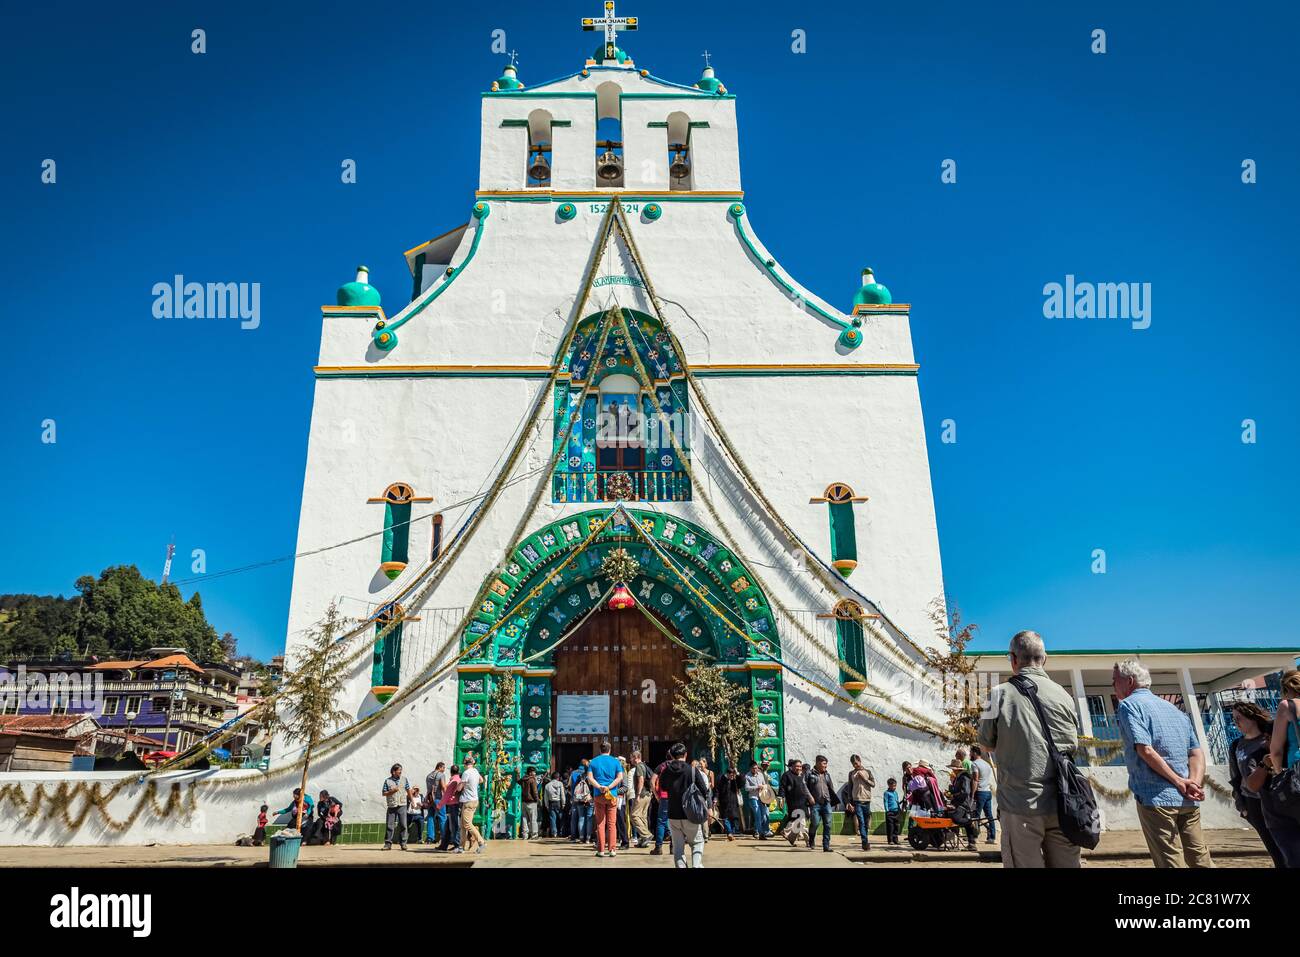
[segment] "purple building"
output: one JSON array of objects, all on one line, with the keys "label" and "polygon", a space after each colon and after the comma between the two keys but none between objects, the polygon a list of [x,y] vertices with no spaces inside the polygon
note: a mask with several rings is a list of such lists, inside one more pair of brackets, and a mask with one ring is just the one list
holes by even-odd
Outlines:
[{"label": "purple building", "polygon": [[166,742],[164,750],[181,751],[222,724],[236,704],[239,670],[226,664],[197,665],[182,648],[151,648],[140,660],[37,660],[13,662],[0,669],[0,715],[63,715],[83,713],[95,717],[101,726]]}]

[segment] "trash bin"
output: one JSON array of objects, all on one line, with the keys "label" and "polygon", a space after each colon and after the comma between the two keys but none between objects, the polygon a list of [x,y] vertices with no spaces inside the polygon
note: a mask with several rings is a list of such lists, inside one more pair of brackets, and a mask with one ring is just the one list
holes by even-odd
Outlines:
[{"label": "trash bin", "polygon": [[301,834],[280,832],[272,836],[269,841],[270,851],[270,860],[269,867],[274,868],[296,868],[297,861],[301,844]]}]

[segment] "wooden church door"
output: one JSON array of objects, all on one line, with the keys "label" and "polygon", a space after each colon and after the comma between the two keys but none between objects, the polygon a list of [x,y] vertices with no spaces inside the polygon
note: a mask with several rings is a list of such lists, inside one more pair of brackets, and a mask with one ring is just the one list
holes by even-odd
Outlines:
[{"label": "wooden church door", "polygon": [[[638,748],[646,755],[673,738],[672,699],[677,687],[673,678],[685,678],[685,650],[662,634],[638,609],[628,609],[621,611],[604,610],[592,616],[580,630],[555,650],[553,688],[556,694],[604,694],[610,697],[609,737],[615,754],[628,756]],[[600,740],[607,735],[556,735],[556,755],[597,755]]]}]

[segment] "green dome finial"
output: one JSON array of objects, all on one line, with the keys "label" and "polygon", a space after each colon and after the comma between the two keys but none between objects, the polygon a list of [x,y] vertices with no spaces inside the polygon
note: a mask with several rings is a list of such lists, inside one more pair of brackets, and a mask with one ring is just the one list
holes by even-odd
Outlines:
[{"label": "green dome finial", "polygon": [[871,305],[892,304],[892,297],[888,288],[876,281],[872,269],[868,267],[863,269],[862,276],[862,285],[859,291],[854,296],[854,305]]},{"label": "green dome finial", "polygon": [[606,62],[615,62],[619,64],[623,64],[631,62],[630,56],[620,47],[605,44],[601,44],[594,52],[591,58],[598,64]]},{"label": "green dome finial", "polygon": [[494,81],[491,87],[491,92],[510,92],[524,89],[524,85],[517,79],[517,55],[513,50],[510,54],[510,61],[503,69],[502,75]]},{"label": "green dome finial", "polygon": [[693,86],[707,93],[726,94],[726,88],[716,77],[715,72],[709,61],[710,54],[706,51],[702,55],[706,61],[701,77]]},{"label": "green dome finial", "polygon": [[357,267],[356,279],[352,282],[347,283],[337,289],[336,302],[338,306],[364,306],[379,307],[381,303],[380,292],[368,283],[369,270],[365,265],[361,265]]}]

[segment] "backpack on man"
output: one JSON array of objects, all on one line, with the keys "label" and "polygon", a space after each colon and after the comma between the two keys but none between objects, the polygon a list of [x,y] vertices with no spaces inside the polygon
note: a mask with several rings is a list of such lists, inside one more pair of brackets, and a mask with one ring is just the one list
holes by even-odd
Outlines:
[{"label": "backpack on man", "polygon": [[706,787],[701,787],[699,781],[702,776],[698,769],[689,764],[685,767],[681,802],[686,819],[697,825],[703,825],[709,823],[710,809]]},{"label": "backpack on man", "polygon": [[1056,748],[1046,716],[1034,682],[1025,675],[1016,675],[1009,679],[1010,683],[1033,704],[1039,719],[1049,754],[1049,773],[1054,776],[1057,789],[1057,810],[1059,827],[1065,837],[1071,844],[1090,850],[1096,848],[1100,840],[1101,826],[1100,816],[1091,784],[1071,759]]}]

